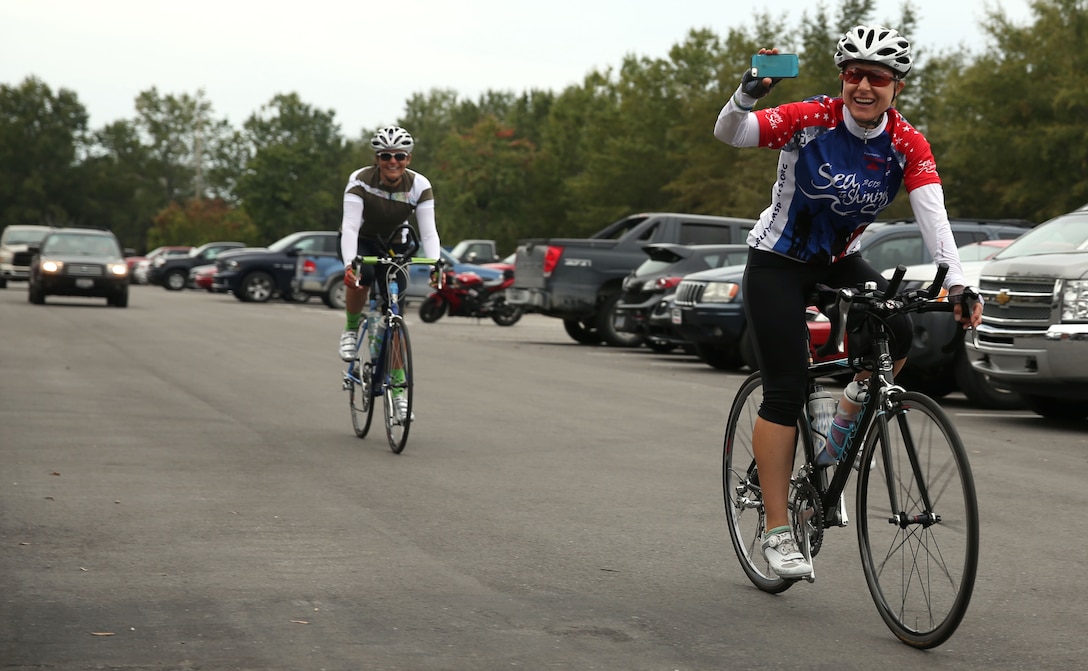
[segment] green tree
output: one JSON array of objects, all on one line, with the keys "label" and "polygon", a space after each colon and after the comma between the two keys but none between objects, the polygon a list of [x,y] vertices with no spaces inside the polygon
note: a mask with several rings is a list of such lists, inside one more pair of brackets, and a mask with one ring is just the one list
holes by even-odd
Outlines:
[{"label": "green tree", "polygon": [[334,112],[318,110],[302,102],[296,93],[277,95],[244,123],[244,138],[248,148],[248,159],[235,187],[242,206],[254,223],[260,240],[266,244],[298,230],[338,230],[342,214],[342,194],[347,175],[342,172],[348,158],[348,147],[340,134]]},{"label": "green tree", "polygon": [[88,114],[75,93],[62,88],[55,93],[39,78],[29,77],[18,86],[0,85],[0,221],[4,224],[73,224],[78,218],[80,200],[78,192],[77,165],[86,145]]},{"label": "green tree", "polygon": [[257,239],[257,230],[244,211],[230,206],[220,199],[191,198],[183,206],[173,201],[154,217],[154,225],[149,234],[148,244],[152,247],[191,244],[195,241],[228,240],[253,244]]},{"label": "green tree", "polygon": [[990,39],[985,51],[966,67],[955,69],[956,61],[946,60],[943,66],[949,77],[940,99],[931,101],[931,137],[945,149],[940,165],[950,209],[962,216],[1025,218],[1041,221],[1088,203],[1088,41],[1088,0],[1034,0],[1031,4],[1034,23],[1022,26],[1016,25],[1000,10],[991,11],[983,25]]},{"label": "green tree", "polygon": [[513,129],[501,125],[494,117],[487,116],[466,133],[446,140],[443,145],[443,155],[449,166],[442,172],[447,181],[458,184],[460,188],[439,197],[436,190],[436,208],[442,203],[440,225],[441,235],[450,241],[467,238],[495,239],[502,249],[510,249],[516,243],[518,229],[528,210],[526,198],[528,177],[534,158],[535,147],[526,140],[517,138]]}]

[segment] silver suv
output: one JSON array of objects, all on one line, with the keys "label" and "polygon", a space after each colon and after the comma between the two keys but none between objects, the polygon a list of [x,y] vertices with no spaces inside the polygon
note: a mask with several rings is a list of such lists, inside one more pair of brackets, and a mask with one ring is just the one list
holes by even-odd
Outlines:
[{"label": "silver suv", "polygon": [[1034,412],[1052,419],[1077,420],[1088,418],[1088,209],[1084,208],[1049,220],[1021,237],[987,263],[981,270],[979,289],[985,300],[982,325],[977,329],[977,338],[967,343],[968,355],[975,369],[1018,393]]},{"label": "silver suv", "polygon": [[30,262],[32,254],[28,250],[29,246],[39,244],[52,227],[39,225],[10,225],[4,229],[0,237],[0,288],[6,288],[7,281],[24,281],[28,279]]}]

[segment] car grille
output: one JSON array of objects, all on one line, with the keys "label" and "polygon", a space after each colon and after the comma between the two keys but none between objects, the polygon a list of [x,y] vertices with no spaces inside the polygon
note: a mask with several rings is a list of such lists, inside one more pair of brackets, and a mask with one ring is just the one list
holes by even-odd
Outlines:
[{"label": "car grille", "polygon": [[12,265],[18,267],[29,267],[33,254],[29,252],[23,252],[15,252],[12,257]]},{"label": "car grille", "polygon": [[677,288],[675,299],[675,304],[683,306],[692,306],[699,302],[706,287],[706,282],[690,281],[681,281]]},{"label": "car grille", "polygon": [[70,276],[81,277],[99,277],[104,275],[104,270],[103,266],[97,264],[75,263],[71,263],[65,265],[66,274]]},{"label": "car grille", "polygon": [[1057,283],[1056,279],[1040,278],[981,278],[979,290],[985,301],[983,315],[988,323],[1005,326],[1036,326],[1045,329],[1051,322],[1052,309],[1057,303],[1056,291]]}]

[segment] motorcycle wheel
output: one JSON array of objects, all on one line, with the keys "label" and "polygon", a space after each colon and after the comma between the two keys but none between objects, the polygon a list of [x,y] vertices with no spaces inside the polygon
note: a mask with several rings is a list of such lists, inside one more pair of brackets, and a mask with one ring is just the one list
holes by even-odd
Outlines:
[{"label": "motorcycle wheel", "polygon": [[494,322],[501,326],[511,326],[517,323],[523,315],[523,309],[519,306],[507,304],[504,299],[500,297],[495,302],[491,310],[491,317]]},{"label": "motorcycle wheel", "polygon": [[437,321],[445,314],[447,307],[446,302],[436,295],[430,295],[420,303],[419,313],[420,319],[426,323],[432,323]]}]

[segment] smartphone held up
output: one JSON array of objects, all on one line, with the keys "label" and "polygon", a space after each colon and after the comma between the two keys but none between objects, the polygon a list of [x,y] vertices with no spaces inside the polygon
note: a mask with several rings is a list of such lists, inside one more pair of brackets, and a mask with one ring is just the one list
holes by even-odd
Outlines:
[{"label": "smartphone held up", "polygon": [[768,77],[775,79],[796,78],[799,73],[799,63],[797,54],[757,54],[752,56],[751,63],[751,75],[756,78],[763,78]]}]

